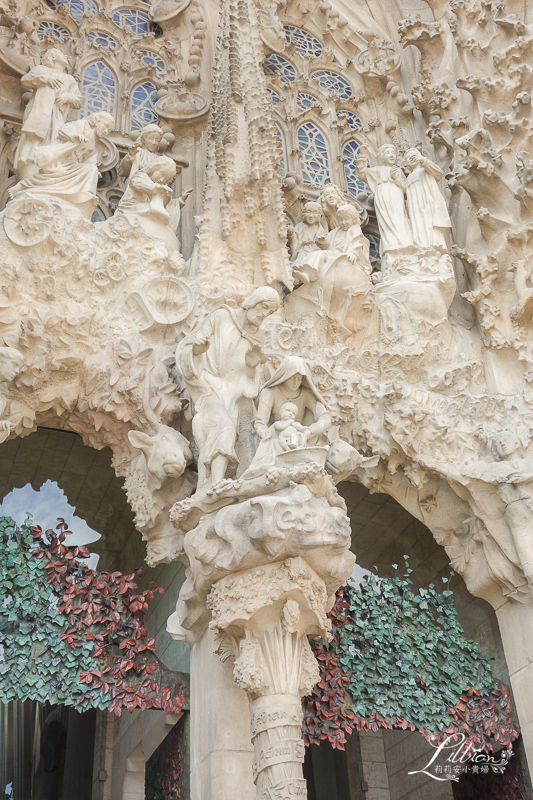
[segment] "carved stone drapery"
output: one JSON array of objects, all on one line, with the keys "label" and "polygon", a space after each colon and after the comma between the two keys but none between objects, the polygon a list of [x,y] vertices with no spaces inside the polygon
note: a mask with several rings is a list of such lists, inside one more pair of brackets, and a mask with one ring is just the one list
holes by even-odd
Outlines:
[{"label": "carved stone drapery", "polygon": [[302,558],[291,558],[255,569],[237,573],[216,583],[210,593],[207,603],[212,613],[211,627],[219,637],[218,651],[223,659],[235,653],[234,678],[238,685],[248,694],[251,714],[251,734],[254,747],[254,781],[257,787],[257,800],[275,800],[307,795],[302,769],[305,748],[301,737],[302,723],[301,697],[309,693],[319,679],[318,665],[308,642],[308,635],[330,637],[330,624],[326,616],[327,593],[324,583]]}]

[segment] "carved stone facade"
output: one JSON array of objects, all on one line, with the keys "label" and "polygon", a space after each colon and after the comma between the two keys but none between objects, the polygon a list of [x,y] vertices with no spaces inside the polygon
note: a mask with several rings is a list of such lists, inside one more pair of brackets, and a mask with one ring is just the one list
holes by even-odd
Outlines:
[{"label": "carved stone facade", "polygon": [[[0,153],[0,441],[28,435],[39,426],[77,431],[92,448],[110,447],[151,566],[181,561],[187,574],[168,632],[196,648],[215,630],[221,655],[235,659],[234,678],[250,699],[257,799],[304,795],[299,699],[317,677],[307,636],[328,635],[325,614],[353,567],[346,505],[335,484],[348,480],[393,497],[430,530],[473,595],[486,599],[499,615],[508,652],[513,621],[527,634],[533,630],[533,329],[531,107],[533,12],[513,0],[370,0],[367,4],[313,0],[208,0],[98,3],[87,0],[27,4],[22,0],[0,2],[0,71],[5,90]],[[526,643],[509,665],[528,758],[533,762],[533,720],[528,709],[533,685],[533,660]],[[212,795],[212,785],[194,785],[194,800]]]}]

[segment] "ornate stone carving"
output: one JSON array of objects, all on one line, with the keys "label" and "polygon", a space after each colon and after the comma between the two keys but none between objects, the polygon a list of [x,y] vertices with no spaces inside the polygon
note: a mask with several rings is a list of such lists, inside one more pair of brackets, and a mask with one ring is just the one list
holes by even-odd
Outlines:
[{"label": "ornate stone carving", "polygon": [[256,289],[244,302],[239,310],[224,306],[213,312],[192,331],[178,346],[176,361],[184,377],[194,404],[193,433],[199,449],[199,489],[215,487],[226,477],[228,470],[237,468],[238,460],[235,448],[238,430],[239,408],[241,401],[255,399],[259,389],[259,376],[257,368],[263,359],[260,330],[263,321],[279,307],[279,295],[273,288]]},{"label": "ornate stone carving", "polygon": [[443,177],[443,171],[435,164],[425,157],[417,149],[410,149],[406,155],[406,160],[411,169],[407,179],[406,191],[408,214],[410,220],[414,244],[421,249],[434,249],[446,251],[445,231],[451,227],[451,222],[444,198],[438,188],[437,184]]},{"label": "ornate stone carving", "polygon": [[279,796],[293,796],[306,793],[302,770],[305,749],[301,737],[302,712],[300,698],[311,690],[319,678],[318,666],[309,646],[307,634],[329,636],[330,624],[325,616],[326,594],[323,583],[302,558],[273,563],[261,569],[250,570],[218,581],[211,591],[207,602],[213,617],[211,624],[215,631],[229,638],[235,650],[234,676],[238,685],[248,693],[250,701],[251,727],[255,755],[253,768],[258,800]]},{"label": "ornate stone carving", "polygon": [[42,56],[41,64],[32,68],[28,73],[21,78],[21,84],[26,89],[32,90],[32,95],[25,110],[22,123],[21,136],[15,155],[13,166],[15,173],[19,179],[30,178],[38,169],[36,147],[43,145],[53,145],[60,139],[59,132],[66,122],[70,110],[80,108],[82,100],[80,91],[75,79],[66,72],[68,61],[64,53],[53,47]]},{"label": "ornate stone carving", "polygon": [[[163,241],[170,253],[179,250],[179,243],[175,231],[179,225],[180,211],[185,202],[188,193],[179,199],[177,203],[173,203],[170,185],[176,176],[176,166],[173,160],[166,156],[160,156],[154,160],[151,160],[148,165],[134,170],[135,162],[132,168],[132,174],[128,182],[127,188],[117,208],[117,215],[122,214],[131,218],[133,224],[138,224],[150,235]],[[173,214],[169,213],[169,206]]]},{"label": "ornate stone carving", "polygon": [[374,196],[376,212],[380,234],[381,251],[383,256],[397,256],[412,251],[412,234],[405,206],[405,179],[402,171],[396,164],[397,155],[395,145],[387,144],[379,148],[378,155],[378,167],[369,167],[366,145],[361,147],[357,163],[358,175],[371,186]]},{"label": "ornate stone carving", "polygon": [[39,170],[16,184],[10,191],[10,197],[16,198],[25,193],[32,194],[51,195],[74,205],[90,218],[93,210],[97,203],[96,190],[98,178],[97,155],[97,140],[107,135],[114,128],[114,118],[106,112],[97,112],[84,119],[67,123],[60,128],[57,133],[58,143],[35,147],[35,160]]}]

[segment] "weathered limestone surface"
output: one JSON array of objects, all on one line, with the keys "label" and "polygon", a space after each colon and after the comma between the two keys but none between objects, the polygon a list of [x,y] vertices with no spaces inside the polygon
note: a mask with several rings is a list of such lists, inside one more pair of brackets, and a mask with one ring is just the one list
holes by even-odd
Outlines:
[{"label": "weathered limestone surface", "polygon": [[[38,426],[70,428],[95,448],[110,447],[152,565],[180,560],[188,573],[168,631],[191,644],[199,676],[193,696],[204,710],[211,630],[227,663],[215,674],[224,696],[213,712],[221,720],[230,705],[235,736],[241,737],[244,694],[229,684],[229,666],[250,700],[257,798],[305,796],[296,706],[317,675],[306,636],[327,634],[325,614],[352,567],[348,518],[335,484],[348,479],[392,496],[430,529],[471,591],[497,608],[529,758],[533,760],[531,635],[533,571],[533,331],[531,114],[533,12],[513,0],[449,0],[403,4],[372,0],[368,4],[223,0],[219,3],[152,4],[150,13],[163,35],[144,38],[166,61],[155,107],[160,121],[126,136],[126,111],[87,113],[78,83],[86,64],[70,36],[60,51],[37,33],[35,12],[22,6],[2,20],[0,66],[9,77],[0,166],[6,205],[0,216],[0,440],[27,435]],[[240,785],[252,796],[249,744],[228,745],[217,723],[211,741],[200,713],[193,723],[193,796],[236,797]],[[321,176],[306,178],[303,135],[294,121],[322,125],[337,136],[338,156]],[[117,36],[117,57],[147,78],[131,34],[118,33],[106,17],[102,30]],[[321,46],[305,56],[285,35],[290,26],[306,28]],[[357,145],[352,174],[341,174],[351,129]],[[191,193],[171,184],[181,168],[195,188]],[[221,15],[218,42],[205,21]],[[87,219],[96,205],[105,211],[96,224]],[[98,170],[109,176],[109,188],[98,188]],[[332,73],[349,84],[327,88]],[[74,33],[65,11],[56,16]],[[23,110],[18,79],[29,102]],[[368,240],[379,235],[379,253]]]}]

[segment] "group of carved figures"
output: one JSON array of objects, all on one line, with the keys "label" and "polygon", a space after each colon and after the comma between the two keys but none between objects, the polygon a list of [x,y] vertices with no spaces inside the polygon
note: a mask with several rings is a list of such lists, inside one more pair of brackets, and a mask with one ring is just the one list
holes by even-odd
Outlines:
[{"label": "group of carved figures", "polygon": [[[56,47],[44,53],[40,64],[32,68],[21,80],[22,86],[32,93],[23,116],[20,139],[13,160],[13,170],[19,181],[9,190],[10,198],[15,199],[26,193],[52,196],[76,206],[89,219],[97,205],[98,161],[99,141],[114,129],[115,121],[109,113],[101,111],[75,121],[66,121],[70,112],[81,107],[81,93],[74,77],[66,72],[68,65],[66,56]],[[119,174],[128,181],[116,213],[132,217],[149,234],[164,241],[171,252],[180,248],[175,232],[179,223],[181,209],[190,191],[178,199],[173,199],[171,187],[177,172],[176,162],[163,152],[168,144],[162,128],[152,123],[141,131],[135,143],[119,165]]]},{"label": "group of carved figures", "polygon": [[[385,144],[378,151],[378,166],[368,167],[368,148],[362,145],[357,163],[357,176],[369,184],[374,194],[375,211],[379,230],[381,255],[385,260],[420,251],[447,252],[446,231],[451,225],[445,199],[438,186],[444,171],[414,148],[407,151],[405,159],[410,171],[407,177],[398,165],[395,145]],[[288,228],[288,239],[296,285],[317,280],[322,283],[327,272],[343,258],[360,267],[370,276],[369,244],[361,229],[361,217],[355,205],[348,203],[342,191],[336,185],[328,185],[323,189],[318,202],[310,201],[305,204],[302,211],[302,222]],[[324,215],[328,229],[321,224]]]},{"label": "group of carved figures", "polygon": [[273,465],[278,454],[299,449],[315,443],[331,424],[330,416],[318,391],[314,385],[308,366],[302,358],[294,357],[287,359],[261,387],[261,365],[265,362],[260,329],[264,320],[279,309],[280,301],[278,292],[269,286],[253,291],[238,310],[225,305],[213,312],[179,343],[176,355],[176,362],[185,380],[194,405],[193,434],[199,450],[198,465],[198,488],[205,491],[213,487],[222,488],[228,475],[235,475],[239,462],[236,450],[239,433],[239,424],[247,403],[257,400],[257,407],[253,406],[254,426],[258,441],[257,451],[243,477],[250,477],[257,469]]}]

